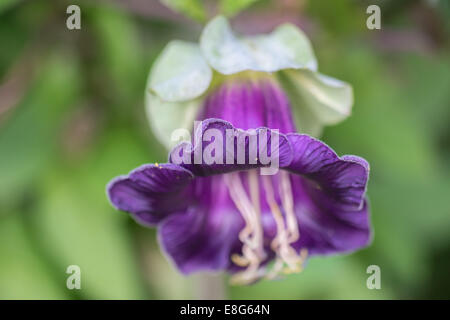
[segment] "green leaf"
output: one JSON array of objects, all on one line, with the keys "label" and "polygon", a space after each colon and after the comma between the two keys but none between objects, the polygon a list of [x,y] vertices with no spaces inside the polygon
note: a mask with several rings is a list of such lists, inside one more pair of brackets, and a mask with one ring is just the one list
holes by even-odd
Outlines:
[{"label": "green leaf", "polygon": [[284,24],[278,27],[270,34],[243,38],[240,38],[234,35],[226,18],[222,16],[218,16],[208,23],[204,29],[200,39],[200,45],[203,53],[207,61],[214,69],[223,74],[232,74],[243,71],[248,70],[268,72],[273,72],[284,69],[305,69],[317,70],[317,62],[310,43],[306,35],[295,26],[288,24]]},{"label": "green leaf", "polygon": [[279,77],[288,93],[290,95],[293,112],[300,130],[302,132],[310,134],[314,136],[320,135],[323,126],[328,125],[335,124],[345,119],[350,115],[353,102],[353,92],[352,88],[348,83],[308,70],[287,70],[280,73]]},{"label": "green leaf", "polygon": [[61,123],[67,113],[77,100],[80,88],[80,76],[77,61],[73,56],[56,52],[41,62],[40,70],[33,81],[30,89],[23,101],[18,104],[17,108],[8,120],[0,129],[0,148],[1,152],[0,163],[0,202],[11,201],[20,194],[20,190],[33,181],[41,174],[54,156],[54,151],[60,138]]},{"label": "green leaf", "polygon": [[220,3],[220,10],[224,15],[228,16],[232,16],[238,14],[239,12],[244,10],[259,0],[238,0],[240,1],[232,0],[221,0]]},{"label": "green leaf", "polygon": [[230,299],[246,299],[250,297],[254,299],[297,299],[301,300],[312,299],[388,299],[393,297],[392,290],[392,286],[384,281],[382,286],[383,290],[368,290],[366,286],[366,282],[368,275],[366,272],[367,265],[363,264],[355,258],[358,254],[350,255],[322,257],[312,257],[308,260],[304,270],[300,273],[287,275],[279,281],[262,280],[250,286],[236,286],[230,287]]},{"label": "green leaf", "polygon": [[150,73],[148,90],[150,90],[157,94],[163,101],[170,102],[184,101],[196,98],[205,92],[209,86],[212,78],[212,71],[203,57],[198,44],[181,41],[173,41],[169,43],[155,62]]},{"label": "green leaf", "polygon": [[204,22],[206,19],[206,11],[203,4],[200,0],[159,0],[164,4],[172,10],[185,15],[199,22]]},{"label": "green leaf", "polygon": [[56,279],[65,279],[65,268],[61,268],[59,275],[51,274],[45,263],[36,251],[31,242],[19,214],[13,213],[6,217],[0,218],[0,295],[1,299],[66,299],[70,297],[70,292],[66,287],[65,281],[61,281],[59,285]]},{"label": "green leaf", "polygon": [[142,67],[144,63],[142,52],[143,52],[142,43],[139,38],[139,30],[135,20],[126,11],[110,6],[105,5],[86,9],[89,15],[86,15],[86,22],[92,24],[88,27],[93,36],[96,46],[93,64],[89,71],[94,75],[102,74],[100,88],[107,88],[111,90],[105,93],[110,100],[109,105],[124,113],[130,113],[130,106],[137,105],[137,103],[133,103],[142,91],[142,81],[145,81],[146,71]]},{"label": "green leaf", "polygon": [[184,102],[167,102],[163,101],[158,97],[148,91],[146,94],[146,111],[150,126],[157,139],[168,149],[174,146],[178,141],[172,141],[172,133],[178,129],[185,129],[191,132],[196,115],[201,103],[201,101],[197,99]]},{"label": "green leaf", "polygon": [[79,167],[56,166],[40,183],[40,199],[33,215],[39,240],[48,252],[64,271],[68,265],[78,265],[81,270],[81,296],[88,299],[144,299],[143,281],[138,264],[139,260],[136,249],[128,231],[128,215],[113,208],[108,202],[105,192],[107,182],[117,174],[126,172],[138,163],[143,163],[146,159],[143,147],[129,131],[116,131],[110,133],[99,142],[94,155]]},{"label": "green leaf", "polygon": [[2,11],[6,10],[10,7],[14,5],[14,4],[18,2],[18,0],[2,0],[0,3],[0,13],[2,13]]}]

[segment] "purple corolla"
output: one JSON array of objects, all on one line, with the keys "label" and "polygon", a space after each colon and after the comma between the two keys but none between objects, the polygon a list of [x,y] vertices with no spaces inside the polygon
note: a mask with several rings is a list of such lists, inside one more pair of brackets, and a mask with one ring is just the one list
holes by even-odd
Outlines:
[{"label": "purple corolla", "polygon": [[[117,209],[128,212],[138,222],[146,226],[158,228],[158,238],[162,249],[183,274],[206,270],[211,271],[226,270],[233,274],[232,281],[239,284],[251,283],[263,277],[273,278],[281,273],[300,272],[307,256],[347,253],[367,246],[371,238],[368,203],[365,197],[370,165],[363,158],[348,155],[340,157],[326,144],[308,135],[296,133],[287,96],[276,80],[262,78],[258,79],[227,81],[211,91],[197,114],[197,119],[202,121],[195,131],[196,136],[191,143],[181,143],[170,151],[168,163],[143,165],[126,175],[115,178],[108,184],[107,193],[110,201]],[[261,153],[275,161],[280,169],[270,175],[260,172],[269,165],[261,159]],[[199,149],[213,156],[216,162],[195,161],[195,151]],[[207,148],[222,140],[223,148]],[[206,135],[210,129],[215,129],[215,138]],[[237,160],[240,149],[245,161]],[[250,132],[257,137],[253,144]]]}]

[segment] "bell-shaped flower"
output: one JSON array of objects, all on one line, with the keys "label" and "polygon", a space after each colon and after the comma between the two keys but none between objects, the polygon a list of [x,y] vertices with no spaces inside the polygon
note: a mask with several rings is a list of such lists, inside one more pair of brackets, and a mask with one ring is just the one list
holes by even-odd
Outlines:
[{"label": "bell-shaped flower", "polygon": [[222,84],[213,91],[204,102],[199,117],[206,120],[197,123],[191,142],[182,142],[171,150],[167,164],[147,164],[111,181],[107,189],[110,201],[117,209],[129,212],[134,219],[145,226],[158,227],[158,238],[162,249],[183,274],[206,270],[212,271],[227,270],[233,274],[232,281],[239,284],[251,283],[263,277],[273,278],[279,274],[301,271],[307,256],[346,253],[365,247],[370,242],[371,232],[367,201],[365,195],[370,165],[358,156],[338,156],[330,147],[309,135],[296,133],[289,100],[279,85],[270,78],[252,80],[240,79]]}]

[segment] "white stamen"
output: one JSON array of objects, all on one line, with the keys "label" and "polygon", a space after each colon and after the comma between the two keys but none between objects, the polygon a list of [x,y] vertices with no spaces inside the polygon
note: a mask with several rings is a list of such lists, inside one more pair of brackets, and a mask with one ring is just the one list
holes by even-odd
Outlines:
[{"label": "white stamen", "polygon": [[258,172],[255,170],[250,170],[248,174],[249,185],[251,200],[253,205],[255,216],[255,222],[259,227],[255,229],[254,236],[256,245],[258,243],[257,251],[258,249],[258,254],[261,259],[265,259],[266,255],[264,251],[263,244],[263,230],[261,217],[260,202],[259,191],[258,176]]},{"label": "white stamen", "polygon": [[[242,252],[242,256],[234,254],[231,258],[233,262],[239,266],[248,266],[245,270],[237,273],[232,277],[231,282],[238,284],[248,284],[260,278],[261,274],[265,270],[260,270],[260,264],[265,255],[263,248],[263,233],[260,218],[259,206],[252,205],[242,184],[239,173],[232,173],[224,176],[228,187],[230,196],[233,201],[245,220],[246,224],[244,228],[240,233],[240,239],[243,243]],[[252,198],[254,204],[256,200],[254,191],[251,186]],[[254,182],[249,182],[250,185],[254,185]]]},{"label": "white stamen", "polygon": [[[231,282],[235,284],[248,284],[264,276],[265,268],[261,267],[261,263],[266,257],[264,250],[264,237],[261,214],[259,180],[257,170],[249,170],[248,175],[248,183],[250,200],[242,183],[239,173],[231,173],[224,176],[229,192],[230,197],[245,220],[245,227],[239,232],[239,238],[242,243],[242,255],[238,254],[232,255],[231,259],[236,265],[247,268],[233,275]],[[307,255],[307,249],[302,249],[299,255],[291,245],[300,238],[297,219],[295,213],[291,184],[289,174],[283,170],[280,174],[279,193],[281,200],[283,212],[276,201],[271,178],[267,176],[262,176],[265,198],[276,224],[277,232],[271,243],[271,247],[277,254],[273,267],[266,277],[272,279],[282,272],[287,273],[300,272]]]},{"label": "white stamen", "polygon": [[289,234],[289,243],[292,243],[298,240],[300,236],[298,228],[298,224],[297,219],[295,215],[294,210],[292,191],[289,174],[284,171],[280,171],[280,193],[282,204],[286,214],[286,219],[287,227]]},{"label": "white stamen", "polygon": [[291,243],[297,240],[299,236],[297,223],[293,209],[292,191],[290,187],[290,183],[288,174],[283,173],[280,177],[282,186],[280,192],[286,216],[287,227],[285,226],[285,222],[281,211],[275,199],[272,183],[269,176],[263,176],[263,184],[267,202],[270,208],[277,227],[277,234],[271,244],[272,249],[277,253],[277,258],[273,270],[268,274],[267,278],[272,278],[279,274],[284,263],[288,266],[287,272],[301,272],[304,254],[300,257],[291,245]]}]

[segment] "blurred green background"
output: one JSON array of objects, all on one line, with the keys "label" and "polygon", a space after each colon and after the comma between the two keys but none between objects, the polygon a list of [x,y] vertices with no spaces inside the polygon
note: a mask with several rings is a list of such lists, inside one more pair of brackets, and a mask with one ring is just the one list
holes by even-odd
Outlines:
[{"label": "blurred green background", "polygon": [[[202,26],[171,11],[156,1],[137,0],[123,1],[34,1],[0,0],[0,299],[167,299],[200,298],[208,290],[224,291],[216,296],[246,299],[361,299],[450,298],[450,55],[449,51],[450,1],[384,1],[312,0],[256,1],[232,20],[234,28],[243,33],[268,32],[279,23],[291,22],[300,26],[311,38],[322,72],[351,83],[354,87],[355,101],[352,117],[340,124],[326,129],[323,139],[340,154],[357,154],[369,160],[372,169],[369,190],[375,238],[370,247],[352,255],[311,259],[305,271],[280,281],[263,281],[253,286],[214,288],[219,280],[199,276],[183,277],[172,268],[161,253],[155,240],[155,230],[145,229],[108,204],[104,186],[114,176],[125,173],[144,163],[166,161],[166,153],[151,134],[144,113],[144,93],[146,77],[155,58],[169,40],[176,38],[197,41]],[[379,4],[382,15],[382,30],[367,30],[365,10],[369,4]],[[65,268],[73,264],[81,266],[81,290],[67,290]],[[66,9],[70,3],[81,6],[81,30],[67,30]],[[381,267],[381,290],[368,290],[366,267],[373,264]],[[207,5],[212,13],[216,2],[209,0]]]}]

